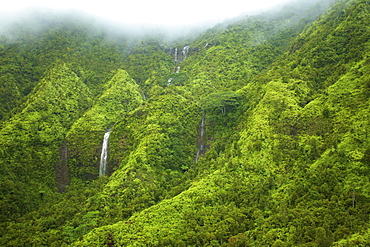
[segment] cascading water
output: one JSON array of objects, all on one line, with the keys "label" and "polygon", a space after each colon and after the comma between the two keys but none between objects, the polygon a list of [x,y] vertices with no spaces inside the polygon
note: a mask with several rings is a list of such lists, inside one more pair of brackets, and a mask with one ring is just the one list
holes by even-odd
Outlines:
[{"label": "cascading water", "polygon": [[190,46],[184,46],[182,52],[183,57],[182,60],[185,60],[187,57],[187,53],[189,52]]},{"label": "cascading water", "polygon": [[[180,51],[179,53],[177,48],[174,48],[174,51],[171,47],[169,54],[174,56],[174,63],[178,65],[180,63],[184,61],[187,57],[187,55],[190,49],[190,46],[186,45],[188,46],[184,46],[181,52]],[[173,71],[174,74],[180,73],[180,66],[176,66]],[[167,87],[173,84],[172,79],[173,81],[173,78],[169,78],[167,82],[166,87]]]},{"label": "cascading water", "polygon": [[176,63],[180,63],[186,59],[190,49],[190,46],[189,45],[185,46],[184,46],[182,50],[179,53],[178,48],[174,48],[174,50],[171,49],[170,52],[171,56],[173,53],[174,58],[174,62]]},{"label": "cascading water", "polygon": [[204,139],[205,133],[205,112],[202,117],[202,119],[200,127],[200,136],[203,140]]},{"label": "cascading water", "polygon": [[108,156],[108,142],[111,130],[112,129],[108,129],[106,133],[104,135],[102,147],[100,162],[99,172],[99,176],[105,176],[106,174],[106,168]]},{"label": "cascading water", "polygon": [[177,55],[178,51],[176,47],[175,49],[174,58],[175,64],[178,60],[178,53]]},{"label": "cascading water", "polygon": [[203,109],[203,114],[200,126],[199,125],[198,138],[198,150],[196,153],[195,157],[195,161],[197,164],[200,154],[205,152],[206,150],[205,140],[206,134],[206,126],[205,122],[206,118],[206,114],[204,110]]}]

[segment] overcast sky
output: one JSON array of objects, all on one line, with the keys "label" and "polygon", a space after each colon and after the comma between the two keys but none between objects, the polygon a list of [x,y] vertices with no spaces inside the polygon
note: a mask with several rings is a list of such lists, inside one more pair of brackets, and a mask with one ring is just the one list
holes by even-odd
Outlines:
[{"label": "overcast sky", "polygon": [[173,0],[102,0],[98,1],[90,0],[30,0],[8,0],[1,3],[0,10],[10,12],[17,11],[25,8],[34,7],[38,8],[40,7],[58,9],[76,9],[111,20],[129,23],[145,23],[171,25],[193,24],[208,21],[221,21],[228,18],[237,16],[243,13],[268,8],[288,1],[286,0],[206,0],[189,0],[185,1]]}]

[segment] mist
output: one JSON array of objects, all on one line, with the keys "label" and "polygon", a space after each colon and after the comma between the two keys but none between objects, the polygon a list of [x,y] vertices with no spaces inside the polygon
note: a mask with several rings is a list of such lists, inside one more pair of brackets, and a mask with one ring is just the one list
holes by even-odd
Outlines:
[{"label": "mist", "polygon": [[237,16],[244,12],[249,12],[268,8],[289,1],[287,0],[264,0],[254,1],[248,0],[244,1],[236,0],[228,0],[227,2],[207,0],[202,1],[194,0],[189,0],[185,2],[164,0],[153,1],[143,0],[129,1],[107,0],[103,2],[71,0],[60,1],[26,0],[17,0],[4,3],[0,8],[5,11],[17,11],[27,9],[37,9],[66,10],[70,9],[79,10],[102,19],[129,24],[150,24],[170,26],[192,25],[207,22],[220,22],[226,19]]},{"label": "mist", "polygon": [[[311,13],[312,16],[319,14],[335,1],[333,0],[282,0],[274,4],[267,5],[262,8],[252,8],[233,16],[215,19],[210,18],[195,23],[190,20],[193,19],[191,13],[187,13],[189,21],[184,23],[178,22],[174,19],[170,22],[157,23],[160,21],[145,18],[142,21],[130,22],[113,18],[108,18],[101,14],[97,15],[92,14],[82,8],[80,9],[63,9],[38,7],[8,10],[0,10],[0,35],[6,35],[9,39],[13,39],[14,31],[14,26],[25,26],[24,31],[31,32],[39,32],[51,25],[55,25],[63,21],[84,23],[94,29],[98,29],[105,28],[110,34],[128,35],[140,39],[150,36],[160,36],[166,40],[170,41],[189,36],[195,36],[214,26],[228,24],[239,21],[253,15],[258,15],[263,13],[267,16],[273,16],[275,12],[280,11],[285,8],[293,8],[290,6],[295,6],[295,8],[305,8],[309,5],[317,4],[321,5],[319,13]],[[215,6],[209,6],[207,10],[204,6],[200,6],[199,12],[212,11]],[[174,8],[168,8],[166,13],[172,11],[181,12],[185,10],[175,8],[179,6],[174,5]],[[295,3],[288,7],[288,3]],[[192,6],[195,10],[198,6]],[[182,15],[178,18],[184,18]]]}]

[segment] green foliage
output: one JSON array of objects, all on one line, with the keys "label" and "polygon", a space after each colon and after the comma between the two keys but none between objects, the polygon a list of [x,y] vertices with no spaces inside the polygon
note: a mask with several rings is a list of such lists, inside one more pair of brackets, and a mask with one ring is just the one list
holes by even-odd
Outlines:
[{"label": "green foliage", "polygon": [[215,109],[219,109],[223,117],[225,115],[227,110],[236,106],[239,105],[238,101],[239,95],[233,92],[223,92],[221,93],[215,93],[211,94],[204,98],[202,103],[203,109],[205,109],[208,113],[208,111],[215,112]]},{"label": "green foliage", "polygon": [[[15,192],[3,190],[2,197],[4,202],[11,201],[10,205],[4,204],[7,210],[4,209],[1,220],[7,220],[7,218],[20,212],[25,212],[35,207],[40,202],[40,198],[37,192],[43,188],[49,193],[52,191],[55,185],[55,165],[58,158],[57,154],[68,130],[76,119],[81,116],[83,111],[87,109],[91,104],[90,91],[71,70],[64,65],[60,65],[50,71],[46,77],[42,79],[32,93],[27,98],[23,110],[12,118],[5,122],[0,134],[2,136],[0,144],[1,156],[0,162],[3,169],[1,171],[2,182],[2,187],[7,188],[9,183],[16,183],[15,188],[20,187],[25,187]],[[25,204],[24,200],[30,202]]]},{"label": "green foliage", "polygon": [[[171,57],[167,56],[160,44],[156,41],[150,40],[145,40],[147,41],[142,41],[141,45],[132,51],[125,60],[123,65],[125,69],[134,79],[139,85],[144,86],[145,81],[155,74],[157,78],[158,77],[165,76],[171,71],[172,62]],[[143,88],[146,90],[149,88],[145,87]]]},{"label": "green foliage", "polygon": [[89,231],[96,223],[97,211],[92,211],[84,217],[80,215],[85,209],[85,203],[87,199],[97,193],[104,184],[104,180],[98,180],[91,183],[80,183],[69,186],[67,190],[64,194],[54,194],[52,199],[50,197],[48,202],[44,202],[42,206],[37,210],[26,214],[14,221],[10,221],[2,224],[1,231],[0,245],[5,246],[70,246],[81,234]]},{"label": "green foliage", "polygon": [[[114,129],[114,125],[123,119],[126,114],[142,104],[143,100],[137,84],[124,70],[118,70],[112,79],[105,84],[106,90],[97,100],[93,107],[86,111],[84,115],[73,124],[67,135],[67,144],[69,152],[69,157],[68,164],[71,177],[86,179],[96,178],[98,174],[102,141],[105,131],[110,128]],[[110,166],[111,171],[114,165],[118,165],[117,163]],[[113,136],[115,131],[113,130]]]},{"label": "green foliage", "polygon": [[194,103],[180,95],[168,93],[152,99],[143,106],[138,108],[119,122],[113,130],[111,142],[113,159],[120,161],[120,168],[111,177],[100,200],[106,206],[103,210],[109,221],[113,222],[127,218],[132,214],[156,203],[164,198],[173,196],[186,188],[181,179],[183,175],[182,166],[190,167],[193,162],[195,151],[195,130],[199,114]]},{"label": "green foliage", "polygon": [[[218,171],[198,182],[194,183],[192,187],[175,197],[163,201],[159,204],[151,207],[132,217],[127,221],[122,221],[115,224],[101,228],[101,231],[108,232],[112,235],[116,245],[154,245],[165,246],[182,244],[185,246],[201,246],[214,245],[218,246],[227,242],[227,239],[230,234],[235,234],[246,226],[241,222],[244,217],[242,210],[229,201],[231,195],[229,193],[234,184],[232,180],[231,174],[226,175],[223,171]],[[85,246],[93,243],[102,244],[106,238],[101,239],[94,231],[87,235],[76,245]],[[223,186],[222,190],[219,186]]]},{"label": "green foliage", "polygon": [[0,121],[7,118],[9,114],[9,112],[13,109],[13,105],[17,103],[20,98],[20,93],[18,88],[15,82],[15,78],[10,74],[4,74],[0,79],[0,103],[1,107],[0,112]]},{"label": "green foliage", "polygon": [[[83,66],[62,55],[63,43],[58,37],[70,38],[69,29],[63,29],[45,39],[57,44],[56,53],[74,67],[80,79],[64,65],[57,67],[35,86],[31,94],[22,100],[24,87],[20,87],[13,74],[4,72],[2,83],[12,90],[7,101],[2,101],[5,117],[11,110],[10,101],[24,102],[13,117],[3,121],[0,133],[1,195],[2,225],[0,245],[17,246],[307,246],[367,246],[369,241],[370,185],[369,175],[370,149],[369,121],[370,117],[369,92],[370,88],[369,35],[367,26],[370,10],[367,1],[358,0],[339,1],[312,24],[314,14],[324,11],[319,5],[288,5],[280,12],[258,15],[210,29],[190,44],[191,53],[181,64],[181,73],[171,73],[176,65],[160,41],[145,41],[135,47],[124,62],[124,67],[137,83],[124,70],[107,70],[119,65],[117,60],[101,71],[97,70],[100,60],[93,67]],[[109,177],[97,178],[100,148],[104,133],[108,128],[112,129],[109,145]],[[56,174],[72,176],[64,194],[56,194],[54,164],[61,169],[68,163],[68,169]],[[91,101],[90,90],[81,82],[96,73],[109,79],[88,82],[95,98]],[[97,47],[97,54],[111,54],[116,48],[104,43]],[[3,62],[9,60],[12,65],[3,69],[16,69],[9,55],[15,51],[8,47]],[[194,162],[200,142],[205,148]],[[168,78],[173,78],[173,84],[167,86]],[[95,46],[93,38],[88,45]]]},{"label": "green foliage", "polygon": [[36,14],[31,17],[22,19],[7,28],[11,31],[5,33],[0,40],[0,83],[1,87],[0,94],[0,121],[11,116],[13,111],[21,111],[17,107],[24,101],[24,97],[29,94],[32,90],[51,68],[55,66],[56,61],[61,61],[67,65],[71,70],[77,74],[80,78],[90,89],[94,95],[100,95],[103,83],[112,77],[111,71],[121,67],[124,55],[122,51],[125,47],[126,38],[120,37],[119,42],[100,26],[89,18],[70,13],[58,14],[54,13],[46,16],[43,14]]}]

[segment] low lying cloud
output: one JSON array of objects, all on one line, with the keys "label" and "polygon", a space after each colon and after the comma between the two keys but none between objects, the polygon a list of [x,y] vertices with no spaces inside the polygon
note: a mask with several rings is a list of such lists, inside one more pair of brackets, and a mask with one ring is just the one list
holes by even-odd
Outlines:
[{"label": "low lying cloud", "polygon": [[26,0],[13,0],[2,4],[1,10],[6,11],[12,11],[30,8],[72,9],[80,10],[93,15],[113,21],[134,24],[138,24],[142,23],[149,24],[157,24],[170,26],[183,25],[191,25],[204,22],[219,22],[225,19],[234,17],[243,13],[264,9],[286,2],[288,0],[247,0],[243,1],[237,0],[220,1],[208,0],[201,1],[197,0],[180,1],[162,0],[153,1],[149,0],[122,1],[116,0],[94,1],[86,1],[72,0],[56,1],[36,0],[32,1]]}]

